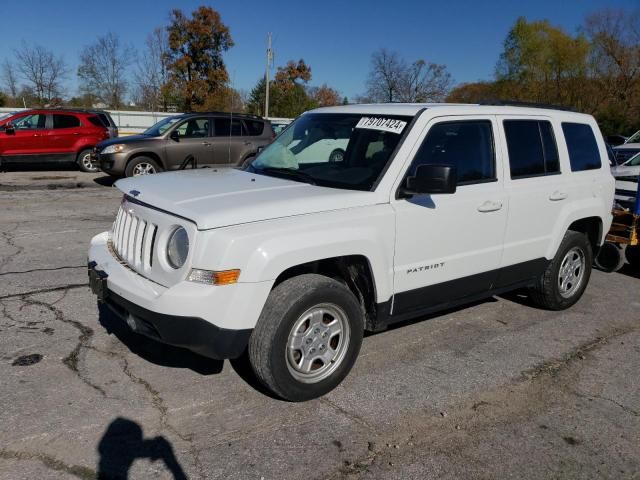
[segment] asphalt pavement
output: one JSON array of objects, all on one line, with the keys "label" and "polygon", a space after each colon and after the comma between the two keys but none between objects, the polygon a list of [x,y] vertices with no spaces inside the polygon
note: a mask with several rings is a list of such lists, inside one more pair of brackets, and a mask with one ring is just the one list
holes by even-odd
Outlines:
[{"label": "asphalt pavement", "polygon": [[97,303],[87,286],[86,259],[89,238],[111,226],[121,196],[106,176],[64,171],[0,172],[0,479],[132,478],[139,479],[365,479],[640,478],[640,273],[627,269],[613,275],[595,271],[582,301],[565,312],[544,311],[531,307],[525,293],[518,292],[426,318],[365,338],[360,356],[352,372],[336,390],[318,400],[294,405],[266,396],[243,361],[216,362],[135,335]]}]

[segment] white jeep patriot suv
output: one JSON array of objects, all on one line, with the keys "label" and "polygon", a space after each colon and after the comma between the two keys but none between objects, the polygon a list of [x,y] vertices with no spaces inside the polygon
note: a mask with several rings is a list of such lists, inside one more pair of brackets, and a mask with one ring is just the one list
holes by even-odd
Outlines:
[{"label": "white jeep patriot suv", "polygon": [[[524,107],[435,104],[346,105],[314,110],[300,116],[244,170],[228,168],[181,171],[118,181],[117,187],[125,193],[112,229],[93,238],[89,249],[89,274],[93,292],[140,334],[214,358],[236,358],[246,353],[256,375],[276,396],[293,401],[307,400],[327,393],[345,378],[357,358],[365,330],[378,331],[394,323],[517,288],[529,288],[531,300],[544,308],[560,310],[570,307],[581,297],[589,280],[594,249],[598,248],[610,226],[614,186],[601,133],[592,116],[557,110]],[[341,137],[348,136],[341,158],[313,145]],[[311,162],[306,149],[317,151]]]}]

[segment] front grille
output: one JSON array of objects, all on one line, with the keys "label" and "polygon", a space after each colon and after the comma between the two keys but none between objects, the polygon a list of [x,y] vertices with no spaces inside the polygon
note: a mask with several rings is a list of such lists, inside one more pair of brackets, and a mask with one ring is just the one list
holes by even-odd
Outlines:
[{"label": "front grille", "polygon": [[152,264],[152,258],[156,233],[158,227],[154,224],[138,217],[121,206],[118,213],[112,229],[112,240],[114,249],[120,259],[136,270],[140,272],[149,270]]}]

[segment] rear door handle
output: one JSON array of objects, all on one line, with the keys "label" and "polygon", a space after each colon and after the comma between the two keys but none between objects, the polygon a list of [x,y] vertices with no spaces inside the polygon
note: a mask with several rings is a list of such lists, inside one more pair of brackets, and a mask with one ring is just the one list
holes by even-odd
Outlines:
[{"label": "rear door handle", "polygon": [[245,140],[244,145],[252,145],[252,142],[248,141],[246,141]]},{"label": "rear door handle", "polygon": [[496,211],[500,210],[503,206],[501,202],[485,201],[484,203],[477,207],[478,212],[483,212],[483,213]]},{"label": "rear door handle", "polygon": [[549,196],[549,200],[554,201],[560,201],[566,199],[569,195],[565,192],[558,191],[556,190]]},{"label": "rear door handle", "polygon": [[210,146],[213,145],[209,142],[204,141],[203,143],[202,141],[202,145],[206,146]]}]

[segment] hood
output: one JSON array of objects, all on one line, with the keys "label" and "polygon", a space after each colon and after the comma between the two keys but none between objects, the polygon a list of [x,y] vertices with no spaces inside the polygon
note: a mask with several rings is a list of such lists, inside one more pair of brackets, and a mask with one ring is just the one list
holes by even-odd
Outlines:
[{"label": "hood", "polygon": [[101,150],[106,147],[110,145],[117,144],[126,144],[137,143],[141,141],[148,141],[158,139],[162,137],[156,137],[141,135],[130,135],[132,136],[117,137],[113,138],[100,142],[97,146],[98,150]]},{"label": "hood", "polygon": [[371,205],[377,201],[374,192],[367,192],[329,188],[227,168],[209,169],[205,168],[157,174],[120,180],[115,184],[122,192],[133,197],[132,191],[140,192],[135,197],[138,201],[193,221],[202,230],[298,215]]}]

